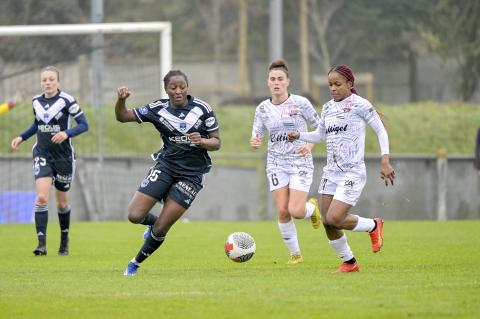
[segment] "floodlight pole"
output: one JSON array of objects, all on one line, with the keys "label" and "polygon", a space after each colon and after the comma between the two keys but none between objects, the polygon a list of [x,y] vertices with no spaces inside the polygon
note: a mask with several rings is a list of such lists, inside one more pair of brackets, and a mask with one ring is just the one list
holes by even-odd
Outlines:
[{"label": "floodlight pole", "polygon": [[282,9],[283,5],[282,0],[270,0],[270,12],[269,43],[269,48],[270,62],[276,59],[283,58],[283,20],[282,22],[283,11]]}]

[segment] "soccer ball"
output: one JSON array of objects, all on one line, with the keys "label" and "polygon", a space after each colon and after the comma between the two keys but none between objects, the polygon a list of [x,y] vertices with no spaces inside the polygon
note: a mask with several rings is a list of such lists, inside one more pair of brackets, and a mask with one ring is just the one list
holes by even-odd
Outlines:
[{"label": "soccer ball", "polygon": [[243,232],[234,232],[228,236],[224,247],[227,257],[233,261],[238,263],[245,262],[251,259],[255,253],[256,249],[256,245],[254,240],[252,236],[247,233]]}]

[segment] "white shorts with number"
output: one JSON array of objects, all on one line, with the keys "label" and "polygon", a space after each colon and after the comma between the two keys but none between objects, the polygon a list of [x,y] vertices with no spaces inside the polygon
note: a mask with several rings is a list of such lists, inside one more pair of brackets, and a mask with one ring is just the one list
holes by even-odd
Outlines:
[{"label": "white shorts with number", "polygon": [[294,189],[306,192],[308,193],[312,182],[314,169],[313,165],[297,165],[290,163],[284,163],[281,165],[267,165],[266,174],[269,182],[270,192],[280,188],[287,186],[291,189]]},{"label": "white shorts with number", "polygon": [[328,195],[333,195],[334,200],[335,199],[353,206],[356,204],[366,183],[366,170],[358,170],[360,171],[340,172],[324,172],[319,187],[318,193]]}]

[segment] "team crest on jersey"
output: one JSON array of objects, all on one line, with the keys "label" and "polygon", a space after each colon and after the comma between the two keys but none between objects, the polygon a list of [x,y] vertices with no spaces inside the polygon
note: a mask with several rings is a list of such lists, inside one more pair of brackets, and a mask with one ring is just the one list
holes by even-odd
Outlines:
[{"label": "team crest on jersey", "polygon": [[210,117],[205,120],[205,125],[208,127],[212,127],[210,126],[214,125],[215,121],[215,118],[214,117]]},{"label": "team crest on jersey", "polygon": [[79,110],[80,109],[78,104],[74,103],[76,104],[71,105],[68,110],[69,113],[72,114],[77,113]]},{"label": "team crest on jersey", "polygon": [[202,122],[199,118],[199,121],[198,119],[194,126],[195,129],[198,129],[199,127],[202,123]]},{"label": "team crest on jersey", "polygon": [[144,188],[149,184],[149,181],[148,177],[146,178],[144,178],[141,183],[141,187]]},{"label": "team crest on jersey", "polygon": [[184,131],[185,129],[186,131],[186,124],[187,123],[183,122],[182,123],[181,122],[179,126],[180,130]]},{"label": "team crest on jersey", "polygon": [[146,115],[148,112],[148,108],[144,106],[142,106],[139,110],[139,111],[142,115]]}]

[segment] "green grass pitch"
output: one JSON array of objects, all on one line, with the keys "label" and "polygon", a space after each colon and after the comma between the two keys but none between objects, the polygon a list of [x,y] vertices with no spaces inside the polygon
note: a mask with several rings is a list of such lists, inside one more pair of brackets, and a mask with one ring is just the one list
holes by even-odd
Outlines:
[{"label": "green grass pitch", "polygon": [[[142,265],[136,277],[123,277],[123,270],[130,259],[135,255],[141,244],[144,227],[123,222],[109,222],[95,223],[74,222],[71,226],[70,257],[56,256],[59,240],[58,223],[51,221],[48,231],[48,256],[34,258],[32,251],[36,243],[34,225],[0,225],[0,318],[269,318],[480,318],[480,221],[385,221],[385,245],[379,254],[371,254],[368,234],[347,232],[350,245],[361,266],[361,272],[353,274],[332,274],[340,262],[327,242],[323,230],[314,230],[308,223],[301,221],[296,222],[305,263],[300,265],[286,265],[288,253],[280,238],[276,222],[208,222],[194,221],[176,224],[171,230],[163,246]],[[242,264],[233,263],[225,256],[223,245],[228,235],[236,230],[250,233],[256,240],[257,252],[251,260]]]}]

